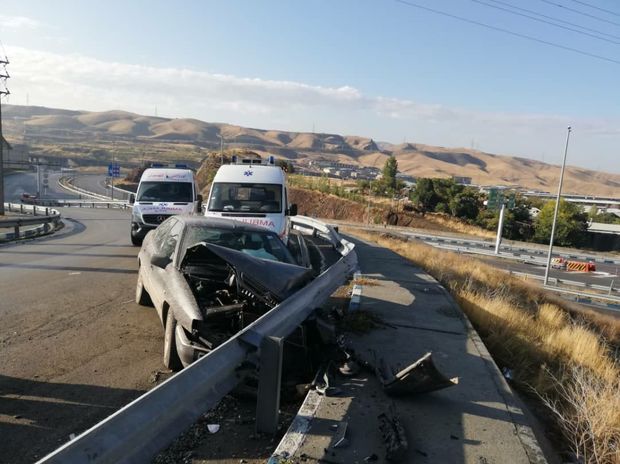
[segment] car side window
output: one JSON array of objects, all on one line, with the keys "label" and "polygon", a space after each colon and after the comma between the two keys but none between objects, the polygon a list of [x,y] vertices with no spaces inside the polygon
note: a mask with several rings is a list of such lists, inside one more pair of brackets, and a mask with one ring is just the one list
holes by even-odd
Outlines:
[{"label": "car side window", "polygon": [[177,221],[173,219],[166,221],[159,225],[153,233],[155,234],[153,238],[154,245],[157,250],[161,249],[161,246],[168,233],[173,226]]},{"label": "car side window", "polygon": [[179,241],[183,228],[183,223],[179,221],[174,221],[174,223],[170,229],[168,233],[162,242],[160,248],[159,247],[160,254],[171,258],[176,248],[176,246]]}]

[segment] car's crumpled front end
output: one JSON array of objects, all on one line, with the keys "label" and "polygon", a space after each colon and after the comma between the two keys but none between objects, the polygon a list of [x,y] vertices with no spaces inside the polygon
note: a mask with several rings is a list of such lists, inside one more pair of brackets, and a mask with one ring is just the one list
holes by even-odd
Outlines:
[{"label": "car's crumpled front end", "polygon": [[[194,295],[203,320],[193,319],[191,332],[186,331],[176,340],[181,343],[178,350],[185,365],[211,350],[254,321],[307,284],[314,276],[312,269],[290,264],[253,257],[245,253],[205,242],[188,247],[181,262],[180,270]],[[190,355],[192,359],[183,359]]]}]

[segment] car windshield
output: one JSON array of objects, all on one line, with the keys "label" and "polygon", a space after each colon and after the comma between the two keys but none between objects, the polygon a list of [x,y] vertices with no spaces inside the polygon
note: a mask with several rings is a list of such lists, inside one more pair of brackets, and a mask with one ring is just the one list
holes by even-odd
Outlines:
[{"label": "car windshield", "polygon": [[192,183],[186,182],[141,182],[137,194],[136,201],[177,202],[193,202]]},{"label": "car windshield", "polygon": [[222,229],[205,226],[188,226],[184,240],[185,248],[203,241],[239,251],[254,257],[264,259],[282,262],[292,264],[296,264],[290,253],[283,243],[276,234],[269,231],[249,231],[229,229]]},{"label": "car windshield", "polygon": [[214,183],[208,207],[208,211],[225,212],[249,212],[272,213],[280,213],[282,210],[281,197],[282,199],[282,186],[278,184],[238,183]]}]

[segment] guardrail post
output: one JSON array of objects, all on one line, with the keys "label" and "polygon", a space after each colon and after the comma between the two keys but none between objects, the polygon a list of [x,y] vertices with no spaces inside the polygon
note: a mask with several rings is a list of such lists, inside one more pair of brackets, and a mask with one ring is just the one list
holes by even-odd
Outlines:
[{"label": "guardrail post", "polygon": [[23,215],[24,211],[24,206],[22,203],[20,206],[20,213],[22,213]]},{"label": "guardrail post", "polygon": [[35,205],[33,205],[33,216],[37,216],[37,206]]},{"label": "guardrail post", "polygon": [[256,414],[256,431],[262,433],[275,434],[277,430],[279,415],[280,395],[282,371],[283,345],[283,339],[276,337],[266,337],[261,341],[260,352],[260,364],[258,390]]},{"label": "guardrail post", "polygon": [[613,287],[615,280],[612,280],[610,284],[609,293],[607,293],[611,296],[613,291]]},{"label": "guardrail post", "polygon": [[18,239],[20,234],[20,227],[19,225],[15,225],[14,228],[15,239]]}]

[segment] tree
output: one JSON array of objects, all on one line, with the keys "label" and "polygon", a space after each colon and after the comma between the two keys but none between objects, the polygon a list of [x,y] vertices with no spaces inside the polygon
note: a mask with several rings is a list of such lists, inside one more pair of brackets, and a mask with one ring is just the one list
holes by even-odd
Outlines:
[{"label": "tree", "polygon": [[[556,226],[554,241],[558,246],[578,246],[584,243],[587,237],[587,214],[577,205],[561,199]],[[548,243],[550,239],[555,205],[555,201],[548,201],[541,210],[534,224],[534,241],[541,243]]]},{"label": "tree", "polygon": [[449,202],[450,212],[453,216],[458,217],[463,219],[474,220],[477,218],[480,210],[481,204],[479,196],[474,189],[465,189],[461,192],[456,194]]},{"label": "tree", "polygon": [[390,156],[386,161],[383,168],[382,175],[383,173],[382,182],[388,193],[392,193],[396,191],[398,185],[396,176],[398,172],[398,164],[396,159],[394,156]]},{"label": "tree", "polygon": [[291,161],[282,158],[277,160],[277,165],[282,168],[285,172],[289,174],[293,174],[295,172],[294,167]]},{"label": "tree", "polygon": [[415,189],[411,193],[411,199],[415,202],[425,211],[435,211],[436,205],[440,201],[440,197],[436,193],[434,187],[434,179],[428,178],[421,178],[417,180]]}]

